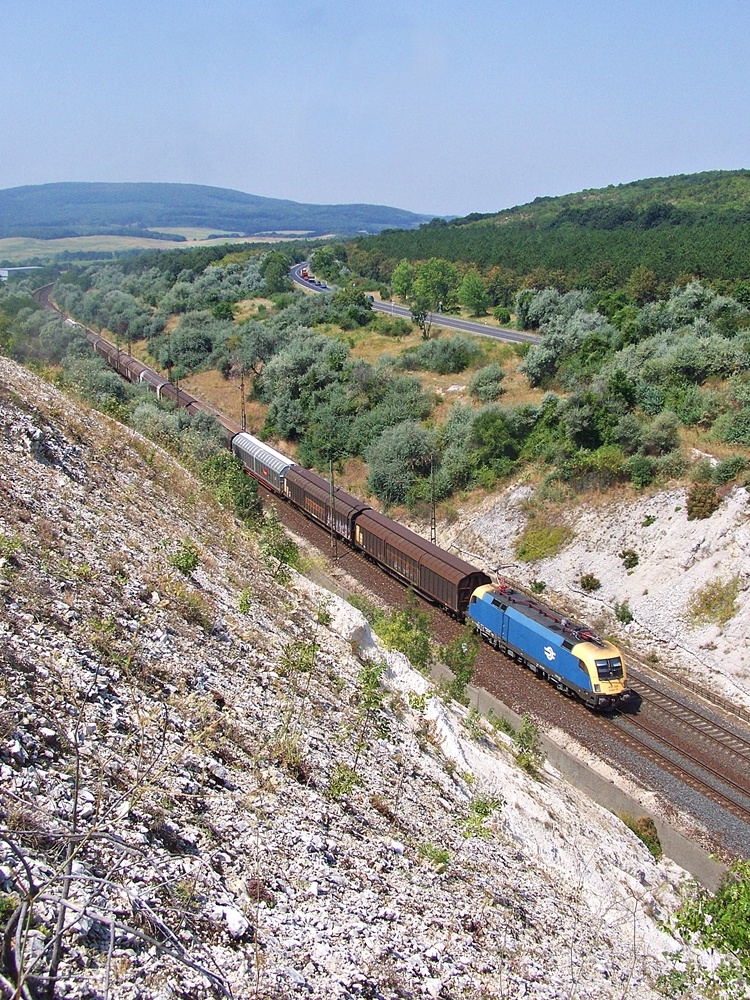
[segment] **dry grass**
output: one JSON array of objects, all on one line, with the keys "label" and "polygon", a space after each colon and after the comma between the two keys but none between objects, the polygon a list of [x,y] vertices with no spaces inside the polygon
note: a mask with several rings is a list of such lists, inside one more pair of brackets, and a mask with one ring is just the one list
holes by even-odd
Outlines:
[{"label": "dry grass", "polygon": [[166,250],[183,249],[200,246],[212,246],[224,243],[245,243],[250,244],[283,242],[296,237],[263,236],[243,237],[232,237],[222,236],[211,241],[201,238],[189,239],[185,242],[172,242],[141,237],[93,235],[50,240],[44,240],[25,237],[11,237],[0,240],[0,259],[7,260],[12,264],[18,264],[33,257],[48,260],[64,252],[91,252],[133,250]]}]

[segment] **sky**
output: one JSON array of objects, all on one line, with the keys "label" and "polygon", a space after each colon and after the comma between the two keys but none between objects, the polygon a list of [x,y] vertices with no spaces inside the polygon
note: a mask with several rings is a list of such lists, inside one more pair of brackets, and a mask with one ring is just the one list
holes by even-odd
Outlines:
[{"label": "sky", "polygon": [[389,205],[433,216],[500,211],[535,199],[656,176],[750,166],[750,4],[745,0],[377,0],[309,0],[294,4],[281,0],[100,0],[8,2],[0,15],[0,188],[60,181],[150,181],[196,183],[318,204],[363,202]]}]

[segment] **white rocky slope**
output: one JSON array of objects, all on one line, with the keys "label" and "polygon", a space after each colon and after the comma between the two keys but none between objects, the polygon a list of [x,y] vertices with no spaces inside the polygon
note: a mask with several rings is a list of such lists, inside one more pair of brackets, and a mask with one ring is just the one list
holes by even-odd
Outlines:
[{"label": "white rocky slope", "polygon": [[[518,561],[513,546],[526,525],[532,489],[528,484],[511,486],[500,499],[492,498],[460,525],[445,532],[440,544],[455,545],[492,569],[499,566],[508,579],[528,587],[533,579],[545,581],[547,593],[560,607],[623,638],[635,651],[658,658],[659,668],[691,680],[746,709],[750,709],[750,505],[745,487],[732,488],[710,519],[687,520],[685,487],[642,496],[629,493],[606,505],[596,498],[567,511],[564,518],[574,535],[559,554],[527,564]],[[689,606],[707,585],[736,580],[738,591],[734,613],[726,625],[696,622]],[[627,602],[635,620],[627,626],[616,621],[615,605]],[[587,595],[580,587],[582,575],[591,573],[601,581],[601,588]],[[628,570],[618,554],[629,549],[638,554],[638,566]]]},{"label": "white rocky slope", "polygon": [[[162,451],[99,414],[80,409],[38,378],[0,358],[0,592],[0,921],[8,928],[0,994],[21,976],[46,972],[56,937],[62,941],[56,990],[59,997],[194,998],[223,993],[238,997],[649,998],[680,942],[660,928],[678,903],[679,870],[654,859],[618,820],[591,803],[547,767],[536,781],[518,767],[508,745],[496,737],[470,738],[460,712],[446,708],[402,657],[380,651],[357,611],[326,595],[300,576],[282,588],[260,564],[253,541]],[[369,663],[387,660],[385,702],[367,711],[362,673]],[[168,562],[186,536],[195,542],[201,563],[184,577]]]}]

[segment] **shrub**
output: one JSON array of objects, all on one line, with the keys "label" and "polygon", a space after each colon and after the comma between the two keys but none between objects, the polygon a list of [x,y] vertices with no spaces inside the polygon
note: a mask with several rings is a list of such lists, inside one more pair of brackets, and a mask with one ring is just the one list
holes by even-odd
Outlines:
[{"label": "shrub", "polygon": [[583,590],[588,593],[598,590],[601,586],[600,580],[594,575],[589,573],[582,576],[580,580],[580,585]]},{"label": "shrub", "polygon": [[636,817],[628,813],[623,813],[619,817],[622,821],[646,846],[652,855],[658,859],[662,856],[662,848],[656,827],[653,820],[649,816]]},{"label": "shrub", "polygon": [[631,569],[638,565],[639,561],[639,556],[633,549],[625,549],[620,552],[618,556],[623,562],[623,566],[627,569]]},{"label": "shrub", "polygon": [[418,845],[418,853],[423,857],[429,860],[434,866],[437,872],[441,874],[445,872],[450,862],[450,852],[445,848],[434,845],[430,843],[422,843]]},{"label": "shrub", "polygon": [[629,624],[634,620],[634,616],[629,607],[628,601],[627,600],[621,603],[615,603],[614,610],[615,608],[615,614],[618,620],[624,624]]},{"label": "shrub", "polygon": [[746,974],[750,972],[750,921],[747,916],[750,911],[750,860],[738,859],[731,864],[716,894],[712,896],[707,890],[699,889],[695,897],[683,905],[677,915],[677,926],[681,929],[697,935],[704,947],[714,947],[733,953],[742,965]]},{"label": "shrub", "polygon": [[200,561],[199,553],[195,545],[189,538],[185,538],[176,551],[169,556],[169,563],[183,575],[188,576],[196,569]]},{"label": "shrub", "polygon": [[530,589],[533,594],[538,595],[542,594],[546,588],[546,584],[543,580],[533,579],[530,584]]},{"label": "shrub", "polygon": [[503,392],[501,383],[505,376],[503,369],[498,363],[494,362],[476,371],[469,382],[469,392],[481,402],[488,403],[497,399]]},{"label": "shrub", "polygon": [[717,485],[723,485],[735,479],[740,472],[744,471],[747,467],[747,461],[741,456],[734,456],[719,462],[712,471],[712,478]]},{"label": "shrub", "polygon": [[717,510],[721,503],[721,499],[718,494],[715,486],[711,483],[698,482],[693,484],[689,490],[687,500],[687,520],[707,519]]},{"label": "shrub", "polygon": [[325,793],[326,797],[334,801],[338,801],[349,796],[356,786],[360,786],[363,784],[362,780],[356,772],[350,767],[344,764],[338,764],[332,775]]},{"label": "shrub", "polygon": [[511,322],[511,315],[508,309],[505,306],[499,305],[493,309],[493,316],[499,323],[507,324]]},{"label": "shrub", "polygon": [[652,458],[642,455],[635,455],[626,461],[624,465],[624,471],[629,477],[633,485],[638,489],[644,488],[652,483],[655,475],[655,464]]}]

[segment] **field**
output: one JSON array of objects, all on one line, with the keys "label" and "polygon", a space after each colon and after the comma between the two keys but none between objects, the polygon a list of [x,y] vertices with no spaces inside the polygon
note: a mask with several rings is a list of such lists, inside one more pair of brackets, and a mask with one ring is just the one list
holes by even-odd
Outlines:
[{"label": "field", "polygon": [[140,237],[98,235],[48,240],[25,237],[13,237],[0,239],[0,260],[9,264],[21,264],[33,260],[51,260],[64,252],[81,253],[119,252],[130,250],[171,250],[218,244],[223,242],[240,243],[272,243],[283,242],[283,237],[235,237],[228,235],[209,240],[205,238],[215,232],[209,229],[188,227],[163,230],[187,237],[186,241],[177,243]]}]

